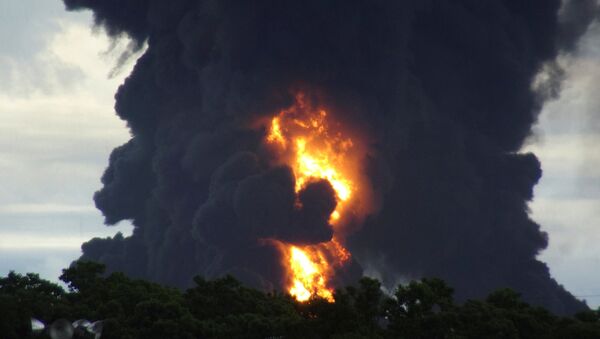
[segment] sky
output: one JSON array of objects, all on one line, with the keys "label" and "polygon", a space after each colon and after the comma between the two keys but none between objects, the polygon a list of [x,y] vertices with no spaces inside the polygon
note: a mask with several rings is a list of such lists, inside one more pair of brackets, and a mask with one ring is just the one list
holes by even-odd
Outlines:
[{"label": "sky", "polygon": [[[40,273],[42,277],[56,281],[62,269],[79,256],[81,243],[95,236],[106,237],[120,231],[126,235],[131,232],[131,225],[124,223],[109,227],[103,226],[101,213],[93,207],[92,194],[101,187],[100,179],[112,149],[129,139],[127,126],[114,113],[114,93],[130,71],[136,57],[115,71],[116,60],[127,44],[126,39],[114,44],[99,31],[91,28],[92,17],[89,12],[67,13],[60,0],[0,0],[0,277],[11,271]],[[534,152],[541,160],[544,174],[535,191],[535,200],[530,205],[532,216],[549,235],[550,245],[540,256],[550,267],[553,276],[576,296],[583,297],[592,308],[600,305],[600,245],[600,170],[600,86],[600,24],[590,28],[573,55],[562,57],[560,61],[567,74],[560,97],[545,106],[533,134],[522,150]]]},{"label": "sky", "polygon": [[114,93],[133,65],[124,65],[116,75],[109,78],[122,45],[113,46],[103,34],[90,30],[92,19],[90,13],[66,13],[61,1],[17,0],[0,0],[0,114],[0,275],[4,275],[10,270],[21,272],[38,272],[45,278],[56,280],[61,270],[79,256],[81,243],[95,236],[108,236],[120,231],[128,235],[132,226],[124,224],[109,228],[103,226],[101,213],[95,209],[92,199],[93,192],[100,188],[100,178],[111,150],[129,138],[127,126],[114,115]]}]

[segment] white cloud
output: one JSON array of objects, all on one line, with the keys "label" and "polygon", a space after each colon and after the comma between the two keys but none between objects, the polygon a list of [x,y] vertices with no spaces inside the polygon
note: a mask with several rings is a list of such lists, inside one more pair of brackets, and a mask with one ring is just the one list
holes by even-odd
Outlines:
[{"label": "white cloud", "polygon": [[[32,65],[21,65],[13,68],[11,79],[0,79],[2,83],[9,83],[13,90],[0,93],[0,171],[3,175],[4,191],[0,190],[0,204],[44,203],[67,204],[80,203],[84,194],[91,207],[91,194],[99,187],[99,180],[107,161],[108,155],[114,147],[126,141],[129,137],[125,124],[116,117],[113,109],[115,92],[125,73],[111,79],[107,77],[115,61],[105,55],[112,43],[103,35],[91,33],[90,28],[82,24],[69,22],[58,22],[59,30],[36,56]],[[67,68],[76,76],[67,79],[60,78]],[[15,65],[19,63],[5,55],[0,61]],[[81,192],[70,197],[64,194],[65,188],[69,191],[77,191],[77,186]],[[115,53],[122,49],[126,41],[115,46]],[[131,68],[131,63],[125,67]]]},{"label": "white cloud", "polygon": [[559,176],[575,176],[598,177],[600,180],[600,153],[597,148],[600,144],[600,135],[585,133],[581,134],[573,133],[565,134],[547,135],[543,142],[528,145],[524,150],[535,153],[542,161],[542,165],[546,175]]},{"label": "white cloud", "polygon": [[82,243],[90,239],[89,238],[70,236],[48,236],[40,237],[35,235],[19,234],[4,234],[0,239],[0,250],[17,250],[22,251],[29,250],[36,251],[34,250],[62,249],[66,250],[79,249]]},{"label": "white cloud", "polygon": [[[593,268],[600,264],[600,218],[600,95],[600,51],[597,46],[600,45],[600,28],[597,24],[588,33],[581,42],[579,51],[573,56],[562,60],[567,76],[559,99],[546,104],[536,127],[537,134],[523,150],[535,153],[541,161],[544,174],[535,191],[537,196],[530,205],[532,216],[549,235],[549,247],[540,255],[540,259],[548,263],[554,277],[575,295],[600,294],[600,288],[591,293],[593,286],[600,286],[600,272],[595,272]],[[600,305],[600,298],[589,298],[588,303],[595,308]]]},{"label": "white cloud", "polygon": [[[133,65],[131,61],[123,67],[123,72],[111,78],[107,77],[116,63],[115,55],[121,53],[128,42],[123,41],[114,45],[102,34],[94,34],[88,26],[75,20],[56,20],[54,27],[59,27],[45,41],[32,57],[24,59],[18,55],[0,54],[0,69],[9,71],[0,72],[0,171],[2,178],[0,189],[0,249],[5,257],[14,262],[3,265],[19,271],[46,270],[38,266],[43,262],[53,266],[52,271],[57,271],[58,263],[65,267],[79,255],[81,243],[95,236],[105,236],[130,229],[126,223],[110,228],[103,226],[101,214],[94,206],[91,194],[100,187],[100,179],[111,149],[129,139],[129,133],[123,122],[114,113],[114,94]],[[35,261],[32,255],[41,251],[57,256]]]},{"label": "white cloud", "polygon": [[5,214],[42,214],[65,213],[86,213],[95,212],[95,208],[89,205],[77,205],[55,204],[50,203],[48,204],[9,204],[0,206],[0,215]]}]

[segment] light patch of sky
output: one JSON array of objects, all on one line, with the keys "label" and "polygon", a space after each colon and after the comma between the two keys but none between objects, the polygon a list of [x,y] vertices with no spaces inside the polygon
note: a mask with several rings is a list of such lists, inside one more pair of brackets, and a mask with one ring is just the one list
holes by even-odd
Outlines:
[{"label": "light patch of sky", "polygon": [[[0,55],[12,55],[21,58],[26,58],[33,55],[45,45],[47,37],[53,35],[58,29],[54,19],[61,17],[65,17],[64,7],[60,1],[20,0],[5,0],[0,2],[0,42]],[[70,20],[83,22],[89,18],[89,15],[80,15],[76,16],[71,16]]]},{"label": "light patch of sky", "polygon": [[56,280],[62,269],[79,256],[81,243],[96,236],[104,237],[113,235],[118,231],[129,234],[132,227],[126,222],[113,227],[105,227],[100,212],[93,206],[92,193],[101,187],[100,179],[111,150],[130,138],[126,125],[114,113],[114,94],[126,75],[130,72],[135,56],[116,75],[109,78],[117,57],[126,47],[128,41],[122,41],[114,46],[104,34],[94,34],[90,27],[91,13],[66,13],[61,1],[18,0],[0,2],[0,40],[4,42],[0,48],[0,170],[2,181],[0,191],[0,275],[4,275],[10,270],[21,272],[36,272],[47,279]]},{"label": "light patch of sky", "polygon": [[600,92],[600,25],[596,22],[580,42],[579,48],[574,55],[562,57],[561,62],[566,71],[566,77],[560,97],[546,105],[535,128],[536,133],[525,150],[534,152],[541,161],[544,174],[535,191],[537,197],[530,205],[532,216],[549,235],[549,247],[539,256],[541,260],[547,262],[554,277],[570,291],[586,300],[589,306],[596,308],[600,306],[600,272],[594,269],[600,265],[600,185]]}]

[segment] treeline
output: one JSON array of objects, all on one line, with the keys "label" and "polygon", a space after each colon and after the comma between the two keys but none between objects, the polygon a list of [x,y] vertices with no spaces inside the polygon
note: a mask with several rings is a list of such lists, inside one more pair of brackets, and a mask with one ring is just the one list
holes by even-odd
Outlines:
[{"label": "treeline", "polygon": [[318,299],[303,303],[297,302],[288,295],[277,293],[265,293],[245,287],[231,277],[210,281],[197,277],[193,288],[183,291],[140,280],[131,279],[119,273],[104,275],[104,266],[90,262],[82,262],[63,271],[61,278],[68,286],[68,291],[53,283],[39,278],[37,274],[20,275],[12,272],[0,279],[0,339],[49,338],[47,331],[34,334],[31,329],[31,317],[48,324],[58,319],[104,319],[101,339],[126,338],[163,339],[194,338],[600,338],[600,317],[598,311],[587,311],[571,317],[556,316],[541,308],[531,306],[521,301],[518,294],[508,289],[498,290],[483,300],[473,300],[460,305],[453,302],[453,290],[439,279],[426,279],[399,287],[391,298],[382,293],[378,280],[365,278],[357,285],[336,291],[334,304]]}]

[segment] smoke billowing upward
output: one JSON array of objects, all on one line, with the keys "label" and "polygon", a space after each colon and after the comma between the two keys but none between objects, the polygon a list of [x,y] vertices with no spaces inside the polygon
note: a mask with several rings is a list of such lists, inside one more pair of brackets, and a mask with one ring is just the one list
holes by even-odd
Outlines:
[{"label": "smoke billowing upward", "polygon": [[269,127],[262,123],[293,104],[299,89],[318,106],[328,107],[335,119],[362,133],[368,151],[361,164],[375,206],[343,239],[352,256],[352,264],[336,278],[348,283],[365,269],[378,272],[386,283],[393,284],[401,277],[441,276],[457,289],[459,298],[479,297],[495,288],[509,286],[523,293],[526,300],[564,314],[585,307],[551,278],[547,266],[535,257],[547,244],[547,236],[528,215],[527,205],[542,171],[535,155],[518,153],[549,93],[534,90],[532,84],[539,71],[573,48],[597,12],[597,2],[571,0],[562,7],[559,0],[367,1],[349,0],[261,1],[231,0],[64,0],[68,9],[92,9],[96,23],[115,39],[126,33],[135,41],[134,47],[149,46],[116,95],[116,111],[132,130],[132,139],[112,153],[95,201],[109,225],[129,218],[134,223],[133,236],[91,240],[83,245],[83,258],[104,261],[110,269],[184,287],[196,273],[210,278],[229,273],[254,286],[281,289],[283,276],[278,250],[264,239],[314,245],[331,239],[333,232],[328,216],[336,207],[336,195],[328,181],[312,182],[296,193],[294,172],[288,166],[276,163],[264,140]]}]

